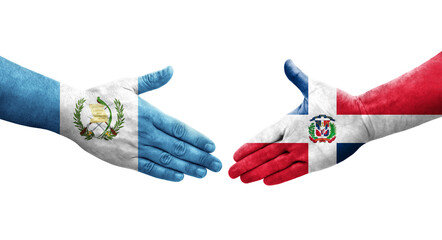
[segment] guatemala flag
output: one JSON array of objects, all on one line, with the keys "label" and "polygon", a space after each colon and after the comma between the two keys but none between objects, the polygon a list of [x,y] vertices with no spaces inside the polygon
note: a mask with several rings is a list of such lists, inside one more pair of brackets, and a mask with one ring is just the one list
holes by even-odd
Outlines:
[{"label": "guatemala flag", "polygon": [[211,154],[215,149],[213,141],[181,121],[165,114],[143,99],[139,95],[156,89],[163,86],[171,79],[174,70],[170,67],[139,77],[125,78],[84,90],[74,88],[32,71],[0,57],[0,86],[5,87],[0,93],[0,119],[27,126],[46,129],[66,137],[73,141],[89,153],[109,163],[122,167],[129,168],[154,177],[171,181],[180,181],[187,175],[199,178],[205,177],[208,169],[215,172],[221,171],[222,165],[221,161]]}]

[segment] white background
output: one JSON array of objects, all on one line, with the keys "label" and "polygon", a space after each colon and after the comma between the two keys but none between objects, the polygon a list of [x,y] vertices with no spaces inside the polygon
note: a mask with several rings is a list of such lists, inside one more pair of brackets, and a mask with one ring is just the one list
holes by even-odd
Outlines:
[{"label": "white background", "polygon": [[303,96],[286,78],[283,71],[283,62],[289,57],[310,77],[335,86],[353,94],[359,94],[388,81],[416,67],[441,51],[442,35],[441,4],[436,1],[394,2],[378,1],[362,4],[351,1],[220,1],[212,3],[208,1],[111,2],[73,1],[69,4],[58,1],[1,1],[0,6],[0,55],[30,69],[72,86],[84,89],[123,77],[137,76],[172,65],[176,71],[169,84],[142,97],[165,112],[189,124],[213,139],[217,145],[216,154],[225,165],[220,173],[209,173],[203,180],[187,177],[180,183],[171,183],[108,164],[83,151],[73,142],[50,132],[0,121],[0,239],[295,239],[441,239],[442,213],[442,159],[440,151],[440,118],[422,126],[366,144],[353,156],[341,164],[277,186],[269,187],[260,182],[247,185],[228,177],[227,170],[233,163],[232,155],[236,149],[259,131],[279,119],[301,102]]}]

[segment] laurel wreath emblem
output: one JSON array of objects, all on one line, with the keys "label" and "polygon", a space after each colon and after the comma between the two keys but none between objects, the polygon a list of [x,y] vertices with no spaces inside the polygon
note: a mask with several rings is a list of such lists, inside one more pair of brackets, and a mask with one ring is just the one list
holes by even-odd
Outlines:
[{"label": "laurel wreath emblem", "polygon": [[114,100],[115,108],[117,112],[117,119],[113,127],[111,127],[105,132],[99,136],[95,136],[94,132],[89,130],[88,126],[84,126],[81,120],[81,113],[84,107],[84,103],[87,101],[83,98],[77,101],[76,106],[74,112],[74,124],[76,128],[80,131],[80,135],[85,137],[86,140],[90,140],[94,138],[103,139],[107,141],[111,140],[116,137],[120,133],[120,129],[124,127],[125,120],[124,113],[124,105],[117,99]]}]

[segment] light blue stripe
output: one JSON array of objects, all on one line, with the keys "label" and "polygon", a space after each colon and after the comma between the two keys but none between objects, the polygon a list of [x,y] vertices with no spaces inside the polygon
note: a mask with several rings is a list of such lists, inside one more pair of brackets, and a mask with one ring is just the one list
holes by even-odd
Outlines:
[{"label": "light blue stripe", "polygon": [[60,132],[60,83],[56,81],[27,69],[0,57],[0,119],[27,126],[45,129],[52,131],[59,134]]}]

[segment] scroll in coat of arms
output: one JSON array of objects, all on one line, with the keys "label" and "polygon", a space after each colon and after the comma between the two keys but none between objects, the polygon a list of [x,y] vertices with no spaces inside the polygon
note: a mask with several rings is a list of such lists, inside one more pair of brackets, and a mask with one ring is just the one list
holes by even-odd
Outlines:
[{"label": "scroll in coat of arms", "polygon": [[93,116],[93,117],[90,121],[90,123],[104,123],[108,121],[108,116],[105,110],[105,106],[101,104],[89,104],[89,107]]}]

